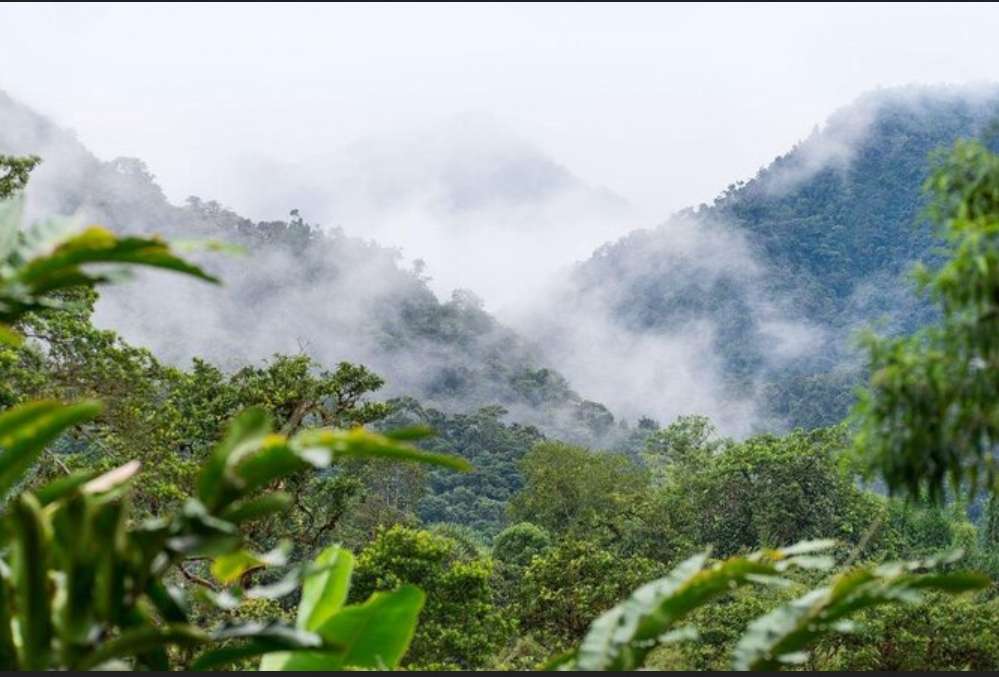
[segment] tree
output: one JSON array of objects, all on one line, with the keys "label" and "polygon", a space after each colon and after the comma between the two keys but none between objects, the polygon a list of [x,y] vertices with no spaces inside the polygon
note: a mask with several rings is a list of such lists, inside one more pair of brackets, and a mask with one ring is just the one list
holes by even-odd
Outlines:
[{"label": "tree", "polygon": [[622,454],[595,452],[559,442],[543,442],[534,446],[520,462],[525,486],[510,502],[510,516],[517,521],[527,521],[557,533],[592,533],[595,529],[600,536],[614,540],[623,538],[622,521],[630,517],[636,498],[642,495],[649,482],[648,473]]},{"label": "tree", "polygon": [[592,541],[568,538],[532,559],[524,571],[517,589],[515,607],[520,630],[546,645],[549,651],[562,650],[582,637],[593,618],[609,608],[628,591],[662,571],[661,564],[639,557],[622,557]]},{"label": "tree", "polygon": [[454,540],[425,531],[396,526],[381,532],[362,552],[358,560],[352,594],[362,597],[377,590],[392,590],[403,584],[413,584],[428,592],[418,629],[407,659],[411,667],[426,669],[454,668],[471,669],[484,666],[496,650],[508,637],[512,627],[494,604],[492,587],[493,565],[488,558],[463,556],[461,547]]},{"label": "tree", "polygon": [[8,199],[23,189],[27,183],[31,172],[42,160],[36,156],[10,156],[0,154],[0,200]]},{"label": "tree", "polygon": [[681,416],[667,427],[654,429],[647,437],[642,458],[661,481],[669,466],[674,465],[689,469],[700,463],[710,462],[711,457],[724,441],[717,439],[717,431],[706,416]]},{"label": "tree", "polygon": [[945,259],[939,266],[917,270],[918,284],[940,308],[940,322],[907,337],[892,339],[866,338],[871,382],[859,401],[854,414],[859,430],[856,446],[872,472],[880,474],[890,491],[942,500],[948,485],[955,491],[995,490],[997,479],[995,453],[999,437],[999,417],[995,406],[999,399],[999,198],[999,157],[977,142],[961,141],[938,164],[925,186],[933,198],[929,212],[945,243]]},{"label": "tree", "polygon": [[[135,459],[106,473],[78,472],[12,498],[0,518],[0,665],[3,669],[106,668],[120,665],[166,669],[179,659],[184,667],[204,668],[262,654],[283,653],[277,664],[325,669],[395,667],[405,652],[424,594],[408,585],[358,605],[343,608],[347,582],[340,550],[328,549],[318,558],[323,570],[298,566],[281,586],[247,587],[248,575],[263,567],[283,565],[283,548],[259,556],[239,527],[287,508],[290,496],[269,489],[309,467],[324,467],[344,458],[385,458],[465,466],[460,460],[418,450],[401,440],[419,437],[424,431],[403,431],[393,437],[355,430],[299,430],[294,436],[273,433],[270,417],[261,409],[244,410],[208,457],[183,508],[157,519],[130,521],[126,487],[142,466]],[[18,346],[24,338],[15,328],[28,312],[64,306],[58,295],[105,282],[108,277],[85,270],[83,264],[118,263],[159,267],[214,280],[200,269],[176,257],[165,243],[156,239],[120,238],[97,226],[56,242],[52,251],[38,252],[39,236],[21,233],[10,217],[18,211],[0,202],[0,342]],[[48,444],[66,430],[95,418],[102,409],[93,400],[66,406],[44,400],[17,405],[0,413],[0,497],[22,483]],[[227,625],[205,630],[192,621],[180,590],[167,581],[175,569],[183,579],[212,591],[205,598],[224,612],[244,598],[283,596],[300,580],[307,581],[295,628],[279,622]],[[191,560],[206,562],[218,585],[185,568]],[[190,664],[191,650],[208,650]],[[190,650],[170,653],[167,648],[179,646]]]},{"label": "tree", "polygon": [[542,554],[552,546],[552,539],[548,531],[528,522],[521,522],[505,529],[497,535],[493,542],[493,556],[502,563],[522,568],[528,566],[534,557]]}]

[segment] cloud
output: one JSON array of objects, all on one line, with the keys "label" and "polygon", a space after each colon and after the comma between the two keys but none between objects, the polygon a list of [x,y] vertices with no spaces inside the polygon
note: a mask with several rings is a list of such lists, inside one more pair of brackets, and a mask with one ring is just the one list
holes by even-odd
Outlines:
[{"label": "cloud", "polygon": [[[766,369],[778,367],[821,344],[825,331],[796,317],[789,300],[766,297],[768,267],[753,254],[742,232],[725,223],[705,220],[692,212],[680,213],[655,229],[637,231],[598,250],[590,260],[570,271],[512,320],[513,326],[541,347],[543,359],[570,376],[575,387],[632,421],[644,415],[664,422],[686,414],[709,415],[726,435],[743,436],[775,422],[764,420],[757,394],[759,373],[754,373],[750,384],[738,384],[720,347],[733,337],[767,343],[762,353]],[[752,346],[742,346],[747,355]]]}]

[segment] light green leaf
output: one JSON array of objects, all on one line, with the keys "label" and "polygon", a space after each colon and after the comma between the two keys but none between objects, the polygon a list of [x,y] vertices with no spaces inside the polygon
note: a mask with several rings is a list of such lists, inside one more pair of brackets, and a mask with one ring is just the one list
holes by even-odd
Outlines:
[{"label": "light green leaf", "polygon": [[460,471],[469,471],[473,467],[465,460],[456,456],[427,452],[407,443],[358,427],[350,430],[309,430],[301,432],[293,438],[292,442],[297,448],[304,449],[316,448],[330,451],[334,459],[344,457],[367,458],[382,458],[396,460],[411,461],[441,466]]},{"label": "light green leaf", "polygon": [[414,586],[405,585],[394,591],[376,593],[364,604],[348,606],[328,619],[319,629],[319,633],[327,643],[340,648],[326,651],[295,651],[265,655],[261,662],[260,670],[339,670],[347,668],[392,670],[400,664],[415,631],[418,616],[424,601],[424,593]]},{"label": "light green leaf", "polygon": [[315,573],[307,574],[303,585],[302,596],[298,608],[296,626],[302,629],[316,631],[331,617],[341,609],[347,597],[354,560],[352,553],[338,546],[330,546],[322,551],[313,562],[313,567],[319,571]]}]

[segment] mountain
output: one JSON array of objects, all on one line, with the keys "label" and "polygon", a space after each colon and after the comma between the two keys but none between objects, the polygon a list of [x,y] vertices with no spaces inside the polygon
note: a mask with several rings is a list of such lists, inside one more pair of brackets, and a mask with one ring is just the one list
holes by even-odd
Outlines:
[{"label": "mountain", "polygon": [[606,408],[575,393],[565,378],[538,361],[537,350],[482,309],[482,302],[471,292],[458,291],[442,302],[429,287],[421,269],[403,266],[399,250],[345,234],[340,228],[321,229],[296,216],[284,221],[253,222],[215,202],[192,197],[182,206],[170,203],[143,161],[126,157],[104,162],[94,156],[72,134],[0,92],[0,154],[38,154],[44,158],[27,189],[29,215],[68,214],[124,232],[155,232],[173,239],[220,240],[244,247],[246,256],[196,255],[201,263],[224,280],[224,286],[216,288],[165,274],[147,273],[105,291],[97,307],[95,323],[118,331],[127,341],[152,348],[160,358],[182,366],[197,355],[231,369],[281,353],[307,352],[327,366],[343,360],[363,363],[387,379],[387,396],[415,396],[426,404],[452,411],[471,411],[480,406],[502,404],[516,420],[538,424],[565,437],[590,440],[609,430],[614,418]]},{"label": "mountain", "polygon": [[[357,219],[343,227],[314,228],[300,217],[255,223],[214,202],[192,198],[184,205],[171,205],[142,161],[132,159],[98,160],[69,133],[6,96],[0,96],[0,152],[41,154],[46,159],[29,188],[29,209],[36,214],[77,212],[120,229],[161,232],[175,238],[218,238],[246,246],[249,257],[209,256],[204,262],[228,282],[221,291],[153,274],[111,289],[99,305],[96,320],[178,364],[200,354],[230,367],[278,352],[307,351],[323,363],[350,360],[365,363],[388,378],[391,393],[451,412],[499,403],[511,411],[511,418],[572,439],[607,439],[618,421],[600,401],[630,421],[646,416],[665,422],[681,414],[708,414],[726,434],[836,423],[845,414],[864,369],[851,340],[858,330],[876,322],[887,332],[909,331],[933,318],[932,307],[913,292],[906,273],[916,260],[933,258],[934,234],[918,222],[931,152],[965,136],[982,136],[999,112],[999,88],[897,88],[873,92],[834,114],[824,126],[748,180],[729,185],[712,204],[681,211],[656,228],[637,230],[595,249],[578,237],[586,258],[546,287],[536,277],[557,268],[557,256],[583,258],[563,244],[579,210],[596,212],[610,230],[622,230],[628,207],[605,191],[588,186],[529,144],[479,118],[460,118],[448,127],[361,143],[333,156],[313,158],[254,181],[260,206],[298,198],[311,209]],[[459,289],[441,302],[424,265],[370,239],[382,227],[460,264],[507,293],[530,302],[505,325],[489,313],[476,295]],[[407,226],[395,231],[399,213]],[[140,300],[155,295],[155,308]]]},{"label": "mountain", "polygon": [[[907,274],[917,260],[933,260],[934,232],[918,218],[925,203],[921,188],[929,172],[932,152],[962,137],[981,137],[999,114],[999,88],[936,87],[881,90],[867,95],[833,115],[823,127],[747,181],[730,185],[713,203],[681,212],[657,228],[637,231],[604,246],[566,275],[557,302],[568,318],[584,313],[601,316],[617,332],[656,345],[690,341],[693,328],[705,376],[743,405],[751,401],[755,426],[810,426],[834,423],[843,417],[861,373],[851,339],[857,330],[877,321],[882,332],[910,331],[932,319],[931,305],[916,295]],[[579,380],[570,343],[551,345],[550,363],[572,375],[584,390],[603,378],[599,371]],[[645,372],[655,372],[661,361],[673,359],[671,350],[644,353]],[[689,396],[684,392],[670,393],[674,410]]]}]

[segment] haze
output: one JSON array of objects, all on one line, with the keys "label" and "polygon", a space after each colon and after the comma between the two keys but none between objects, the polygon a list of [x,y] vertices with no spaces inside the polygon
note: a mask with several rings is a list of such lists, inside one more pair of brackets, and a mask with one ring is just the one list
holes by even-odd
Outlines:
[{"label": "haze", "polygon": [[[835,110],[871,88],[912,83],[957,83],[995,79],[994,38],[999,27],[999,8],[982,5],[723,5],[431,5],[44,5],[11,3],[0,7],[0,87],[75,132],[100,157],[132,156],[144,159],[174,202],[192,195],[217,200],[252,218],[281,218],[300,207],[307,218],[400,247],[409,259],[424,258],[438,294],[465,286],[484,296],[490,309],[502,311],[545,280],[546,273],[585,257],[600,243],[663,220],[676,209],[709,201],[734,178],[747,177],[801,139]],[[425,197],[373,213],[368,202],[350,209],[332,184],[349,180],[361,161],[343,149],[364,148],[363,158],[379,157],[377,149],[409,136],[450,139],[457,120],[470,118],[500,147],[511,139],[551,161],[596,194],[619,196],[626,208],[603,214],[590,199],[564,199],[531,212],[481,209],[450,216],[428,207]],[[427,144],[385,158],[375,178],[394,187],[428,170],[410,162]]]}]

